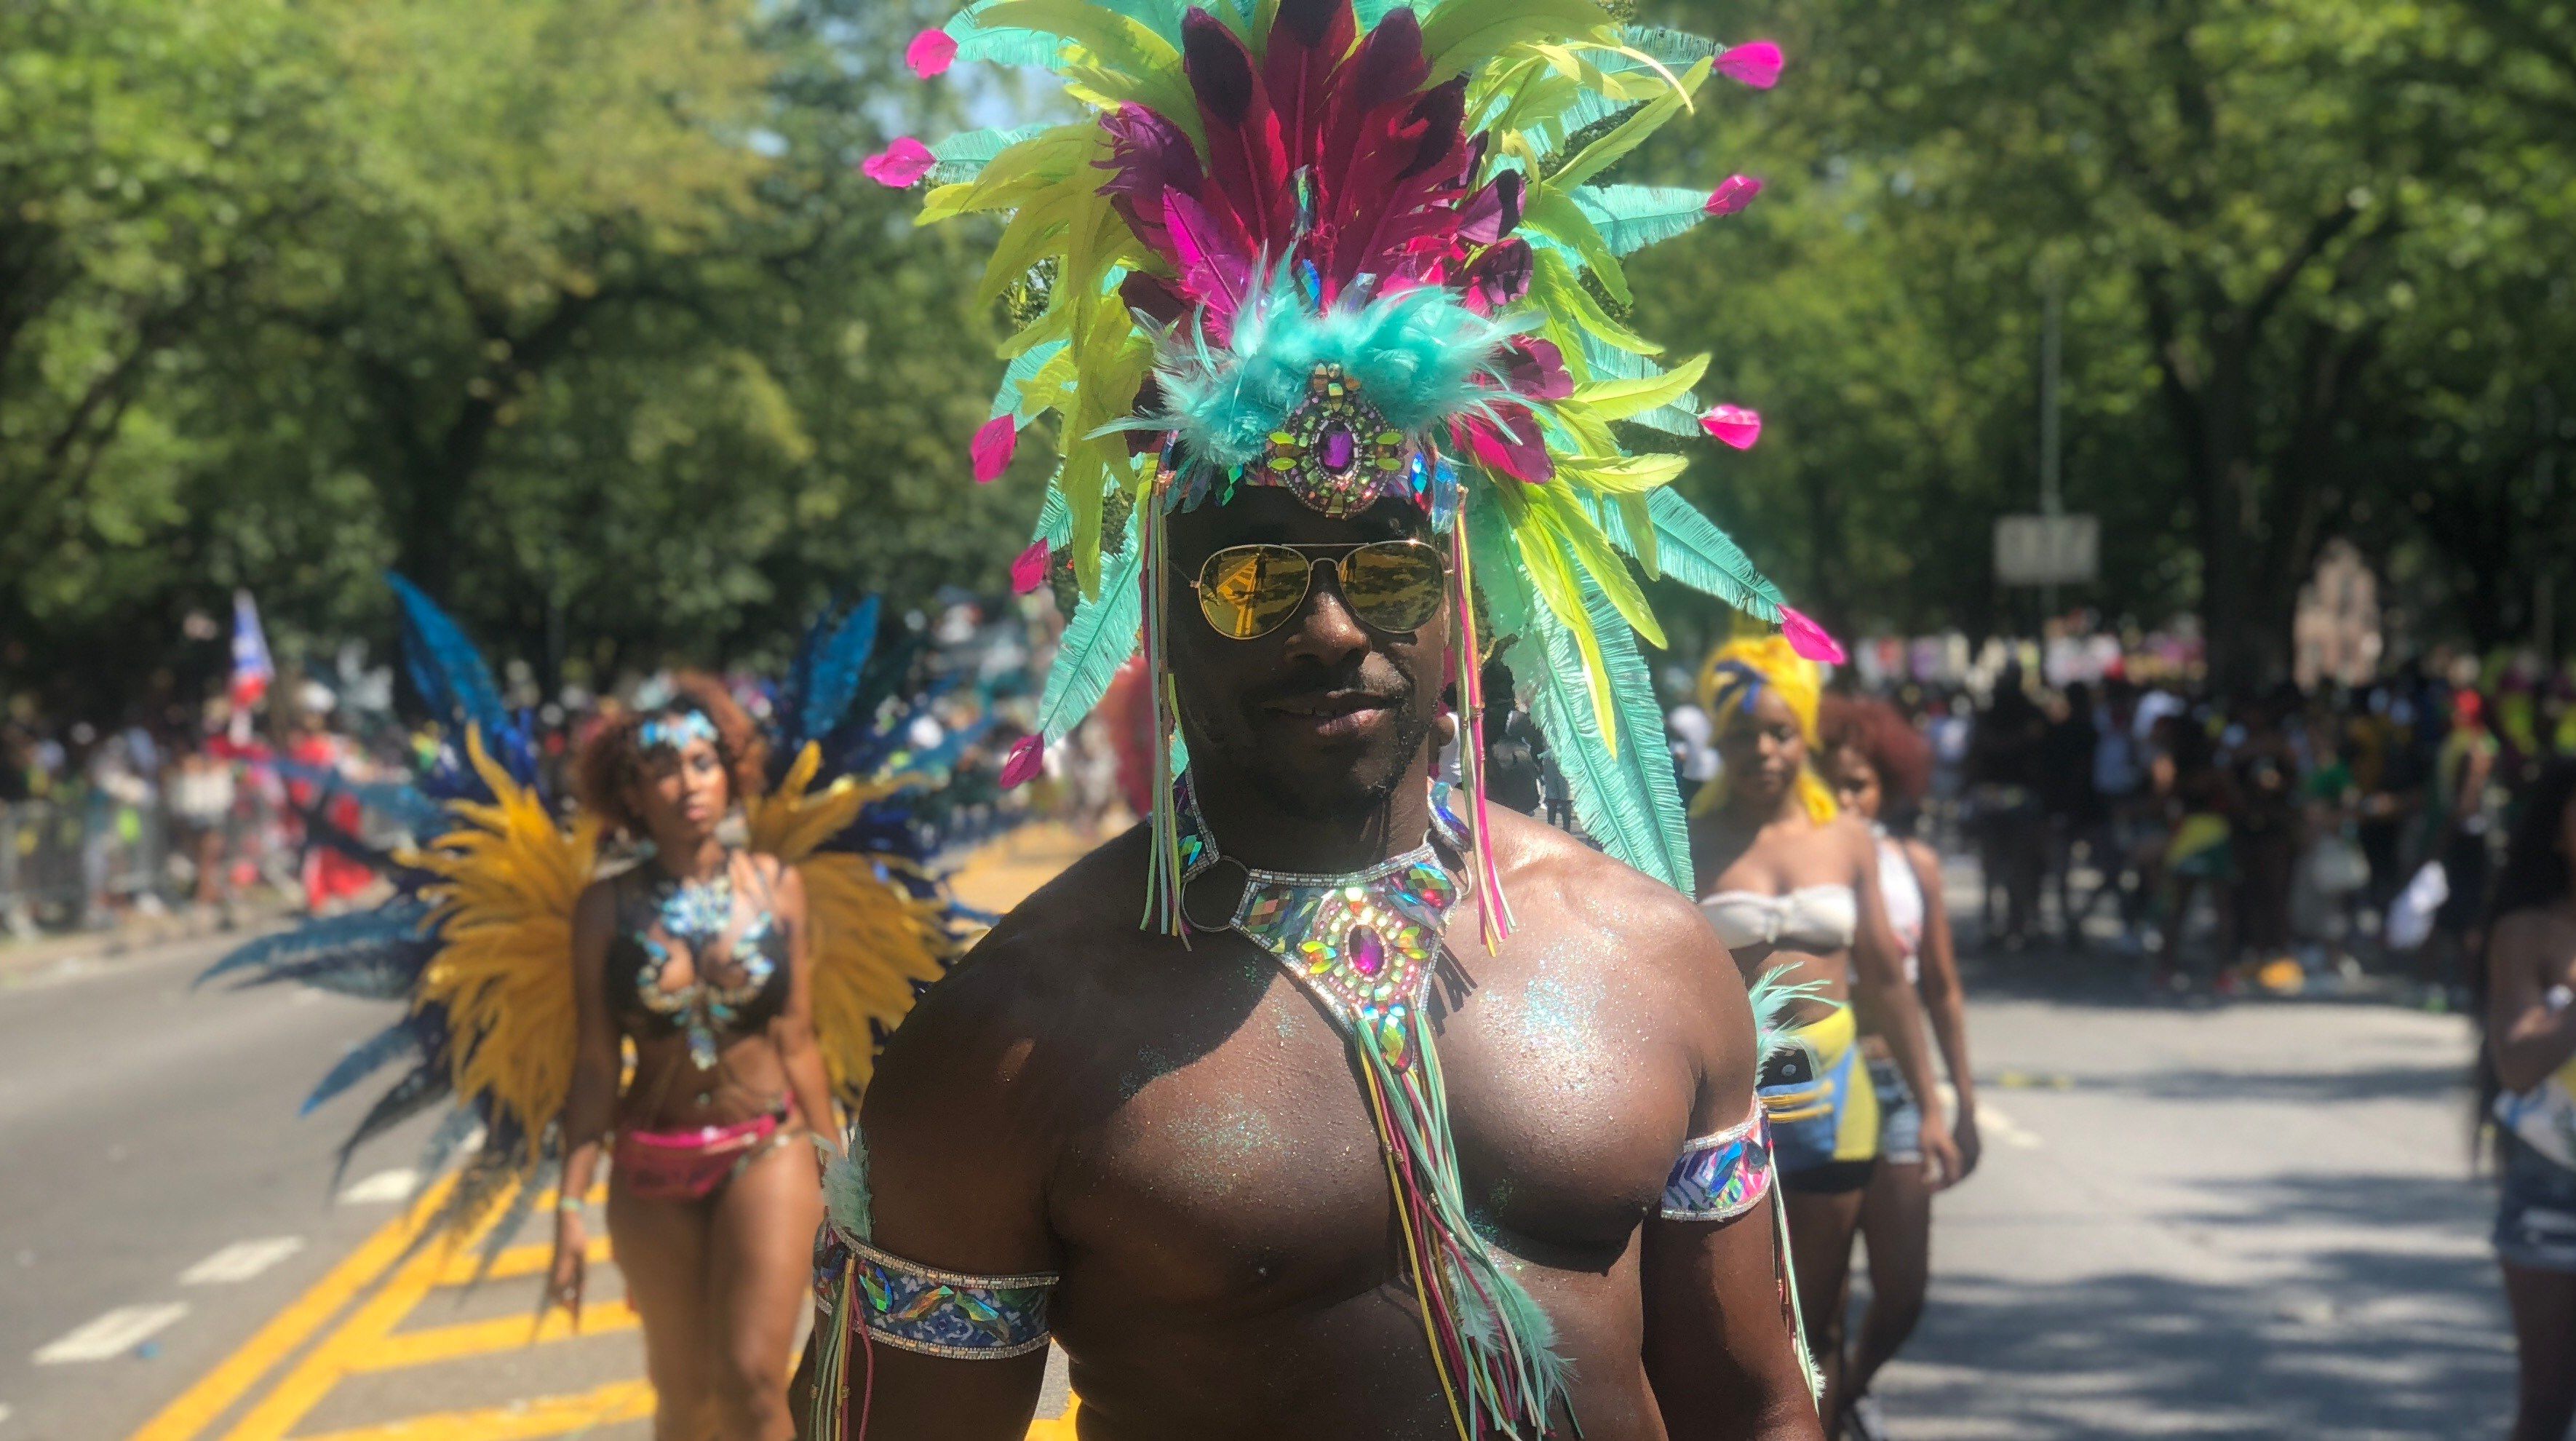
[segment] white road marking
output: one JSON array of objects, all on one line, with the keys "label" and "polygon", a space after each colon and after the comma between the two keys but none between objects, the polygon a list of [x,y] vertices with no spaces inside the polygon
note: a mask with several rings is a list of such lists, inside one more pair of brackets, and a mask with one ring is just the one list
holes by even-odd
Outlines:
[{"label": "white road marking", "polygon": [[208,1256],[181,1274],[179,1280],[182,1285],[203,1285],[236,1283],[249,1280],[301,1250],[305,1244],[301,1237],[287,1236],[234,1243]]},{"label": "white road marking", "polygon": [[125,1307],[110,1311],[36,1351],[32,1361],[40,1365],[99,1361],[122,1355],[152,1335],[183,1317],[189,1308],[183,1302]]},{"label": "white road marking", "polygon": [[405,1167],[386,1170],[367,1177],[346,1188],[338,1198],[339,1204],[364,1204],[397,1203],[409,1200],[418,1186],[419,1178],[415,1170]]},{"label": "white road marking", "polygon": [[2006,1114],[1990,1102],[1980,1099],[1977,1109],[1977,1120],[1981,1129],[2006,1145],[2021,1149],[2039,1149],[2044,1143],[2040,1137],[2021,1127]]}]

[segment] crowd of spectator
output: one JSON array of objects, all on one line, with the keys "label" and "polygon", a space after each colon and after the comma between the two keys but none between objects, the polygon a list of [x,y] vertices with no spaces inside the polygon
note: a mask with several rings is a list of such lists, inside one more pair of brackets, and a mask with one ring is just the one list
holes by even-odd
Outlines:
[{"label": "crowd of spectator", "polygon": [[[2467,987],[2499,841],[2518,797],[2551,757],[2576,753],[2576,688],[2527,664],[2453,668],[2408,665],[2375,684],[2221,697],[2169,680],[2135,683],[2119,672],[2049,688],[2008,664],[1984,694],[1903,684],[1889,696],[1927,736],[1938,762],[1929,822],[1949,848],[1976,856],[1985,888],[1984,933],[1992,947],[2013,952],[2040,943],[2139,954],[2162,985],[2298,989],[2323,975],[2374,972],[2419,985],[2428,1004],[2456,1006]],[[1684,705],[1672,717],[1677,767],[1686,778],[1713,764],[1698,736],[1707,723]]]}]

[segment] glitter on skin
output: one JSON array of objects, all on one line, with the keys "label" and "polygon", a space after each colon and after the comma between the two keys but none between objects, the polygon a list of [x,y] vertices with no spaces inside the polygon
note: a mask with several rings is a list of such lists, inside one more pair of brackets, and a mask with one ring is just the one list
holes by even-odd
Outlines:
[{"label": "glitter on skin", "polygon": [[1170,1123],[1170,1135],[1204,1167],[1213,1169],[1241,1162],[1282,1143],[1278,1132],[1267,1115],[1237,1094],[1229,1093],[1198,1112]]}]

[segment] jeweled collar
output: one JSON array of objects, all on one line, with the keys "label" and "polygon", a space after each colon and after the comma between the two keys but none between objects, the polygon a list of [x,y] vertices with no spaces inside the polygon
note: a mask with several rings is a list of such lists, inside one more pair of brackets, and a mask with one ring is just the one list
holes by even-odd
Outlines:
[{"label": "jeweled collar", "polygon": [[1184,923],[1197,930],[1230,929],[1257,943],[1321,1003],[1346,1031],[1372,1030],[1390,1059],[1401,1065],[1411,1060],[1402,1025],[1409,1012],[1418,1012],[1436,968],[1449,915],[1466,893],[1466,881],[1443,860],[1442,847],[1461,852],[1464,828],[1449,809],[1445,786],[1434,786],[1432,831],[1416,849],[1348,874],[1289,873],[1257,869],[1221,855],[1186,774],[1175,785],[1185,886],[1227,860],[1245,872],[1245,886],[1226,922],[1210,927],[1183,914]]}]

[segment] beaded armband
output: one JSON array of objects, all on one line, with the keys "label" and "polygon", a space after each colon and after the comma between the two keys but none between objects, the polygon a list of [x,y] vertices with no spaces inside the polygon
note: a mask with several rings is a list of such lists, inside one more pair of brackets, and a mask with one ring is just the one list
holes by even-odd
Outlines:
[{"label": "beaded armband", "polygon": [[817,1239],[814,1283],[818,1302],[835,1317],[845,1293],[856,1303],[857,1316],[837,1318],[862,1322],[870,1338],[909,1351],[954,1359],[997,1361],[1043,1348],[1049,1340],[1046,1312],[1057,1275],[970,1276],[917,1265],[841,1235],[837,1228],[826,1224]]},{"label": "beaded armband", "polygon": [[1664,1188],[1661,1215],[1666,1219],[1688,1221],[1719,1221],[1732,1219],[1754,1208],[1772,1189],[1775,1177],[1768,1120],[1758,1100],[1750,1117],[1736,1128],[1687,1142]]}]

